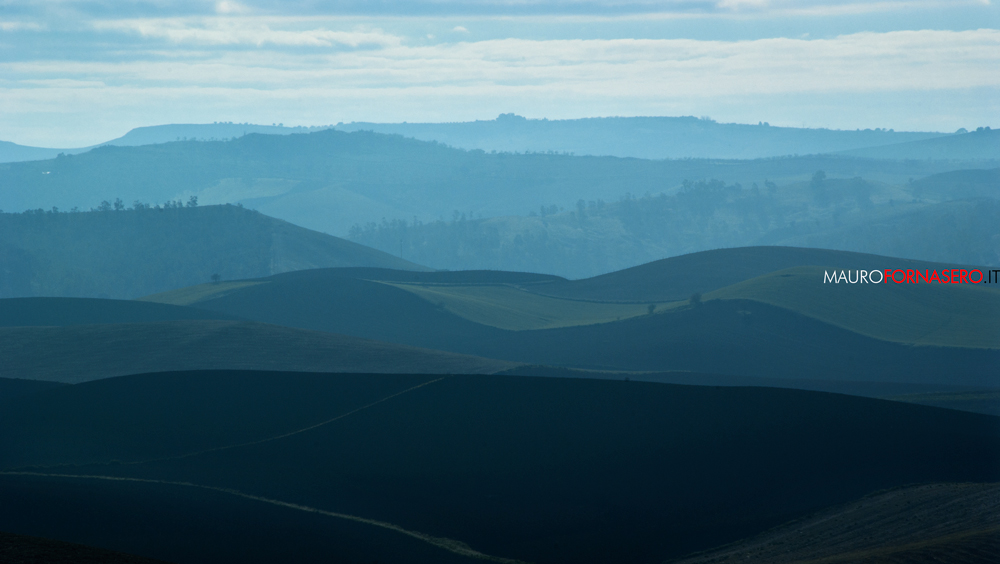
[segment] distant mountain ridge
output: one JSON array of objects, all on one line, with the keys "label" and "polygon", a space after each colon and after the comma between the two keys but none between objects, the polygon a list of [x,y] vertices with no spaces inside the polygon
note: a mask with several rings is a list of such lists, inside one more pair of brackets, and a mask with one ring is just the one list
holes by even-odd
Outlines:
[{"label": "distant mountain ridge", "polygon": [[608,117],[560,120],[529,119],[513,114],[501,114],[497,119],[454,123],[377,123],[355,122],[335,126],[340,131],[369,131],[401,135],[427,141],[437,141],[457,148],[519,152],[564,152],[582,155],[628,157],[649,159],[690,158],[750,159],[796,155],[820,154],[944,137],[949,134],[930,132],[898,132],[880,129],[855,131],[771,126],[763,122],[756,124],[719,123],[710,119],[692,117]]},{"label": "distant mountain ridge", "polygon": [[42,160],[55,158],[61,153],[65,155],[80,154],[102,146],[138,146],[164,143],[183,140],[207,141],[226,140],[252,133],[275,135],[285,135],[329,129],[334,126],[288,127],[281,125],[262,125],[246,123],[218,122],[211,124],[172,124],[138,127],[129,131],[123,136],[91,146],[78,148],[46,148],[21,145],[6,141],[0,141],[0,163]]},{"label": "distant mountain ridge", "polygon": [[284,135],[334,129],[347,132],[364,130],[399,135],[425,141],[436,141],[456,148],[516,152],[563,152],[583,155],[629,157],[653,159],[674,158],[725,158],[740,159],[850,151],[949,136],[938,132],[899,132],[881,129],[869,129],[856,131],[772,126],[765,124],[718,123],[712,120],[692,117],[602,117],[560,120],[528,119],[512,114],[503,114],[493,120],[441,123],[387,123],[355,122],[330,125],[288,127],[277,125],[223,122],[208,124],[172,124],[138,127],[115,139],[84,148],[60,149],[24,146],[0,141],[0,163],[54,158],[58,153],[77,154],[105,145],[136,146],[183,140],[213,141],[236,138],[250,133]]}]

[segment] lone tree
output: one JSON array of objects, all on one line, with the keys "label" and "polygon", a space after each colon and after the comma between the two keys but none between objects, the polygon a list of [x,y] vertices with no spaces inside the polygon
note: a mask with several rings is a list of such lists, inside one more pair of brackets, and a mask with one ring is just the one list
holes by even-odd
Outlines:
[{"label": "lone tree", "polygon": [[695,292],[690,296],[689,301],[692,306],[699,306],[702,302],[702,296],[700,292]]},{"label": "lone tree", "polygon": [[647,308],[648,314],[653,314],[656,308],[656,304],[649,304]]},{"label": "lone tree", "polygon": [[221,277],[219,274],[216,273],[211,275],[211,280],[212,284],[219,284]]}]

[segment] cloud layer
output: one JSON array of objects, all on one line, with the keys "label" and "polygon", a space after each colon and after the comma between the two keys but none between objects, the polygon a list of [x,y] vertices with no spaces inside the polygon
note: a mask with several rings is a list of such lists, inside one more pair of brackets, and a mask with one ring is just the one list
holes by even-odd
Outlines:
[{"label": "cloud layer", "polygon": [[[522,25],[516,19],[459,17],[463,10],[497,10],[623,16],[638,10],[681,17],[753,18],[774,23],[774,11],[860,10],[859,2],[740,0],[673,2],[466,2],[455,0],[423,4],[452,7],[449,18],[356,17],[339,14],[306,14],[312,3],[279,14],[277,4],[223,2],[164,5],[138,2],[120,18],[97,13],[92,4],[63,1],[52,12],[65,16],[38,19],[31,2],[0,13],[0,139],[52,146],[86,145],[119,135],[131,127],[165,122],[222,120],[316,124],[343,121],[429,121],[486,118],[508,110],[550,119],[602,115],[708,115],[729,120],[818,126],[948,129],[972,125],[997,114],[1000,85],[1000,31],[992,29],[856,31],[818,36],[808,34],[727,39],[656,37],[646,22],[631,35],[607,37],[575,37],[544,18]],[[933,9],[935,1],[864,3],[865,10],[895,10],[904,5]],[[962,107],[937,108],[950,98]],[[857,123],[881,115],[882,122]]]}]

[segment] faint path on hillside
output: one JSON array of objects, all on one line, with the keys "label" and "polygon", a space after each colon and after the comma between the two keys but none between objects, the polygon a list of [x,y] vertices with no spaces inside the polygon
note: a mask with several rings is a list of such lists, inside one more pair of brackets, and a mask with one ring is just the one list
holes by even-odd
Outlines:
[{"label": "faint path on hillside", "polygon": [[437,537],[416,531],[405,529],[392,523],[341,513],[334,512],[307,506],[245,493],[234,489],[196,484],[194,483],[112,476],[92,475],[57,474],[31,472],[11,472],[3,471],[0,475],[91,480],[153,484],[194,488],[222,493],[290,509],[346,520],[378,527],[402,534],[443,549],[458,555],[501,564],[527,564],[522,561],[485,554],[473,549],[461,541],[442,537]]}]

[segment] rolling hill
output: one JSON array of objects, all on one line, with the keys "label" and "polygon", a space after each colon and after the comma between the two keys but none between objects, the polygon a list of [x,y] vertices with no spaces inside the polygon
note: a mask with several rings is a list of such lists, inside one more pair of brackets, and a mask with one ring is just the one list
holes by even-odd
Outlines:
[{"label": "rolling hill", "polygon": [[841,154],[874,159],[929,159],[952,160],[993,160],[1000,151],[1000,130],[991,130],[987,128],[962,134],[854,149],[838,152]]},{"label": "rolling hill", "polygon": [[427,269],[391,255],[348,241],[306,229],[235,206],[177,207],[166,209],[135,208],[126,210],[71,213],[50,213],[0,214],[0,298],[34,296],[132,298],[209,281],[214,274],[225,280],[260,277],[279,272],[320,267],[384,267],[405,270]]},{"label": "rolling hill", "polygon": [[612,117],[562,120],[528,119],[512,114],[501,114],[497,119],[455,123],[360,123],[338,124],[335,128],[341,131],[372,131],[440,142],[457,148],[517,152],[565,152],[583,155],[603,155],[652,159],[680,158],[754,159],[799,154],[818,154],[946,137],[947,134],[928,132],[897,132],[885,130],[852,131],[779,127],[762,124],[717,123],[713,120],[690,117]]},{"label": "rolling hill", "polygon": [[[799,267],[778,271],[707,293],[703,299],[747,299],[788,309],[870,337],[909,344],[1000,349],[1000,286],[936,284],[825,284],[821,281],[830,270],[820,267]],[[890,264],[892,268],[902,268],[907,265]],[[922,269],[923,274],[933,269]]]},{"label": "rolling hill", "polygon": [[386,343],[346,336],[250,322],[230,321],[191,320],[54,327],[0,327],[0,358],[5,359],[0,369],[0,377],[74,383],[144,372],[205,369],[290,370],[313,372],[429,373],[433,374],[498,372],[512,368],[515,363]]},{"label": "rolling hill", "polygon": [[232,316],[174,305],[130,300],[117,300],[86,298],[9,298],[0,300],[0,327],[28,327],[112,324],[191,320],[235,320]]},{"label": "rolling hill", "polygon": [[823,266],[837,270],[875,269],[895,267],[907,269],[950,268],[949,265],[884,256],[826,249],[773,246],[753,246],[709,250],[663,259],[619,271],[580,280],[555,280],[551,283],[532,286],[531,291],[547,295],[573,299],[637,303],[682,300],[688,299],[693,293],[705,293],[780,270],[802,266]]},{"label": "rolling hill", "polygon": [[[383,283],[378,271],[356,272],[334,269],[287,273],[192,303],[194,307],[272,324],[336,333],[524,363],[605,370],[676,371],[792,379],[842,380],[993,387],[998,385],[990,369],[1000,358],[996,321],[997,291],[988,288],[890,284],[871,287],[824,285],[820,269],[780,273],[732,285],[733,281],[778,266],[828,261],[843,268],[928,267],[932,265],[883,257],[794,249],[749,248],[724,250],[674,259],[591,280],[567,281],[545,277],[514,284],[491,278],[491,273],[427,273],[419,280]],[[729,286],[706,294],[700,301],[639,301],[635,298],[676,297],[682,292],[711,290],[729,282]],[[673,268],[698,263],[706,268]],[[612,303],[623,298],[635,300],[632,304]],[[947,330],[948,323],[968,329]],[[734,265],[727,273],[720,265]],[[551,297],[560,288],[563,296]]]},{"label": "rolling hill", "polygon": [[972,169],[932,175],[912,182],[912,190],[915,196],[924,199],[931,199],[941,201],[959,199],[982,198],[1000,199],[1000,169]]},{"label": "rolling hill", "polygon": [[180,563],[213,562],[330,561],[455,562],[481,561],[550,563],[655,562],[733,542],[880,490],[916,483],[985,482],[1000,480],[1000,428],[995,417],[832,394],[763,388],[722,388],[566,378],[199,372],[128,376],[69,386],[35,394],[0,415],[0,529],[92,545]]},{"label": "rolling hill", "polygon": [[762,125],[722,124],[692,117],[595,118],[572,120],[529,120],[507,113],[494,120],[459,123],[396,124],[352,123],[333,126],[295,127],[226,122],[207,124],[170,124],[135,128],[120,137],[92,147],[69,149],[55,149],[23,146],[0,141],[0,163],[54,158],[58,153],[75,154],[103,145],[134,146],[164,143],[183,140],[226,140],[250,134],[288,135],[334,128],[341,131],[372,131],[443,143],[456,148],[514,152],[568,152],[583,155],[604,155],[655,159],[695,157],[706,158],[756,158],[800,154],[824,153],[941,137],[947,134],[928,132],[897,132],[885,130],[847,131],[774,127]]},{"label": "rolling hill", "polygon": [[529,214],[478,218],[458,216],[446,221],[389,220],[352,227],[349,239],[390,253],[402,252],[413,261],[441,269],[499,269],[544,272],[571,278],[587,278],[662,259],[713,249],[765,245],[795,246],[850,251],[931,261],[988,264],[998,262],[1000,211],[996,173],[986,168],[954,171],[917,180],[913,178],[882,182],[856,175],[826,174],[821,168],[813,179],[779,184],[765,177],[750,177],[735,183],[709,179],[685,181],[678,189],[627,195],[615,201],[579,198],[567,211],[544,206]]},{"label": "rolling hill", "polygon": [[968,163],[933,161],[880,161],[839,156],[817,156],[748,160],[645,160],[629,158],[535,154],[489,153],[450,148],[440,144],[375,133],[326,130],[307,134],[277,135],[249,134],[231,141],[183,141],[134,147],[103,146],[85,153],[48,160],[0,165],[0,185],[11,187],[0,194],[0,210],[95,208],[101,200],[158,203],[197,196],[202,204],[239,203],[307,228],[345,236],[353,225],[396,219],[432,221],[446,217],[520,215],[543,206],[572,207],[579,199],[616,201],[629,194],[659,193],[679,188],[684,181],[714,178],[731,183],[807,181],[819,169],[834,177],[863,177],[872,181],[904,182],[908,179],[968,167]]}]

